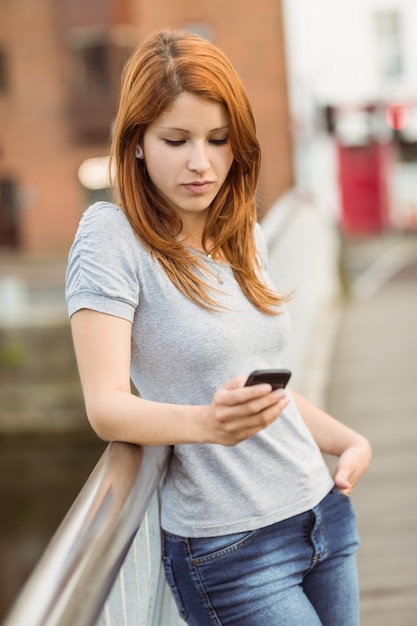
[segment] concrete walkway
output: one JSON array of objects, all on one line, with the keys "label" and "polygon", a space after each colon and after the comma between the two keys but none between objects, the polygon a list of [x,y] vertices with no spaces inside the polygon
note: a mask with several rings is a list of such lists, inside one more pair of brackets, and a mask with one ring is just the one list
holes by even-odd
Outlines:
[{"label": "concrete walkway", "polygon": [[397,236],[388,236],[347,241],[344,247],[344,265],[350,286],[350,297],[343,308],[334,347],[327,390],[327,410],[367,436],[372,443],[374,455],[371,467],[353,495],[362,542],[359,557],[362,603],[362,626],[417,626],[417,239],[417,235]]}]

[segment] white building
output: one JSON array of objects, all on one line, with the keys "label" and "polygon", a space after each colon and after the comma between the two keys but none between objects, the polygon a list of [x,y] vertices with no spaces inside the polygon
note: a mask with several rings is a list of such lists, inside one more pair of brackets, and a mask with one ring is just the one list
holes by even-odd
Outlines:
[{"label": "white building", "polygon": [[[327,211],[336,215],[340,213],[334,145],[325,131],[324,107],[336,107],[336,134],[344,144],[363,145],[373,138],[383,142],[393,143],[394,133],[388,122],[406,127],[397,131],[389,184],[391,196],[391,212],[394,225],[400,221],[413,222],[417,214],[417,179],[416,172],[417,150],[417,19],[417,2],[412,0],[284,0],[290,92],[296,150],[296,169],[300,186],[313,191]],[[377,109],[371,116],[362,110],[366,105],[376,105]],[[394,102],[396,117],[386,108]]]}]

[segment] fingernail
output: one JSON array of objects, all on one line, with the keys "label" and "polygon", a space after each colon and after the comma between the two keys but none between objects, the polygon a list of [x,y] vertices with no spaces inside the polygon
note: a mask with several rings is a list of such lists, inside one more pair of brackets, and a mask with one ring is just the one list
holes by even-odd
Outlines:
[{"label": "fingernail", "polygon": [[266,383],[261,385],[262,392],[266,394],[271,392],[271,385],[268,383]]}]

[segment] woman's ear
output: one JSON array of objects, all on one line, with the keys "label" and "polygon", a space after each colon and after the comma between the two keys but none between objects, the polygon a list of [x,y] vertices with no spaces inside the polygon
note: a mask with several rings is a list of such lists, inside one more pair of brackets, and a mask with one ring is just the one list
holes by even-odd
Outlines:
[{"label": "woman's ear", "polygon": [[141,159],[143,159],[143,151],[141,147],[142,146],[137,145],[136,148],[136,158]]}]

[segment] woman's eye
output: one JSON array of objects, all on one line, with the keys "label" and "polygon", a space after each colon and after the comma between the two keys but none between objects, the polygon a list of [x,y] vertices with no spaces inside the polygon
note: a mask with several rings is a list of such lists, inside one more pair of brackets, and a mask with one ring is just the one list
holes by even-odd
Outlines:
[{"label": "woman's eye", "polygon": [[229,139],[230,138],[225,138],[223,139],[211,139],[210,142],[211,143],[215,145],[224,145],[228,143]]},{"label": "woman's eye", "polygon": [[167,145],[174,146],[179,146],[185,143],[185,140],[174,140],[166,139],[164,140]]},{"label": "woman's eye", "polygon": [[[175,147],[180,146],[186,143],[186,140],[182,140],[164,139],[164,141],[167,145]],[[218,146],[227,144],[229,141],[229,137],[222,139],[210,139],[209,142],[210,144]]]}]

